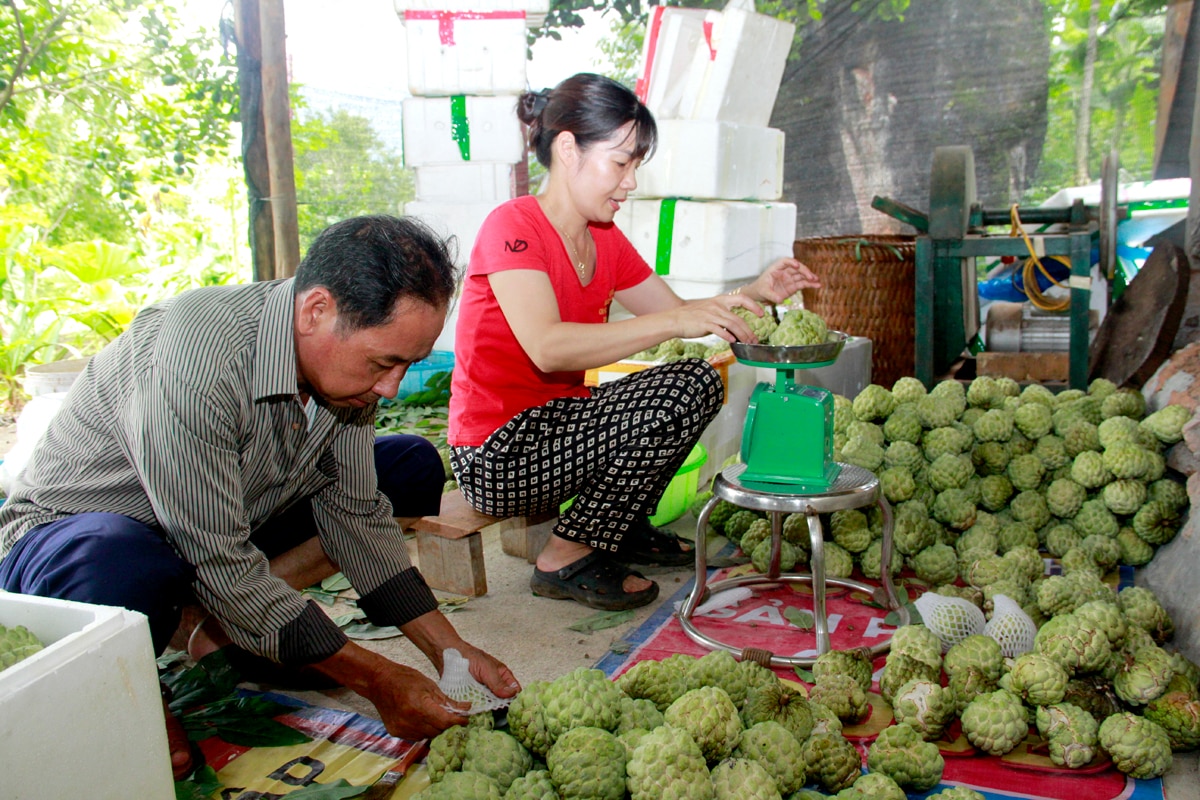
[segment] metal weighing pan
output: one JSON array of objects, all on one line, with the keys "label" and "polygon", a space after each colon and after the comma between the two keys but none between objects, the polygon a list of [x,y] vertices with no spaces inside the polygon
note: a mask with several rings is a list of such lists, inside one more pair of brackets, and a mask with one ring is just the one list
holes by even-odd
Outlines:
[{"label": "metal weighing pan", "polygon": [[849,337],[846,333],[832,330],[827,333],[827,341],[823,344],[809,345],[778,346],[732,342],[731,347],[736,358],[742,363],[768,368],[801,368],[823,366],[833,363],[839,355]]}]

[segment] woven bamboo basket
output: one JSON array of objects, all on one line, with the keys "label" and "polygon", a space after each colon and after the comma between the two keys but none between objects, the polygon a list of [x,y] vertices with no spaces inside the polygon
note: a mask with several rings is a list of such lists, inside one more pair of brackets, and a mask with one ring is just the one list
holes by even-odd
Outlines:
[{"label": "woven bamboo basket", "polygon": [[829,327],[872,340],[872,383],[890,388],[899,377],[914,375],[915,305],[915,238],[911,236],[880,235],[807,238],[794,241],[794,255],[821,279],[821,289],[803,290],[804,307],[823,317]]}]

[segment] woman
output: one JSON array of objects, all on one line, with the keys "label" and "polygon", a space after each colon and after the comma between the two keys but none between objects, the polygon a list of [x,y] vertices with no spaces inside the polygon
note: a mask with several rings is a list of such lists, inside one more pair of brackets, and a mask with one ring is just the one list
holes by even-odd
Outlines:
[{"label": "woman", "polygon": [[[704,360],[690,359],[658,366],[591,389],[584,385],[585,370],[608,364],[672,338],[695,338],[713,333],[728,341],[757,341],[735,307],[763,314],[758,302],[781,302],[802,288],[818,285],[812,273],[794,259],[780,259],[754,282],[727,295],[685,303],[656,275],[613,223],[614,215],[636,185],[634,171],[655,145],[656,125],[650,112],[624,86],[598,75],[579,73],[548,92],[523,94],[517,109],[538,159],[549,171],[544,192],[506,202],[487,218],[476,239],[460,300],[450,412],[451,464],[464,497],[480,512],[500,517],[552,511],[574,496],[537,559],[531,585],[534,595],[573,600],[604,611],[635,608],[655,600],[659,588],[627,564],[684,565],[694,557],[674,535],[648,522],[668,484],[723,403],[723,386],[717,371]],[[615,298],[634,318],[608,323],[608,309]]]}]

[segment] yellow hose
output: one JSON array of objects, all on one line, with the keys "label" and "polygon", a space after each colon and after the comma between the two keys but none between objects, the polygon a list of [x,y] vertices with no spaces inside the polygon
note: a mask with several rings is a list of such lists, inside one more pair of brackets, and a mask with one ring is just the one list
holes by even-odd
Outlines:
[{"label": "yellow hose", "polygon": [[[1038,271],[1056,287],[1064,289],[1064,285],[1051,276],[1038,256],[1030,238],[1026,233],[1020,221],[1017,204],[1013,204],[1009,213],[1012,225],[1010,236],[1022,236],[1031,256],[1023,263],[1022,276],[1025,293],[1034,306],[1044,311],[1064,311],[1070,308],[1070,296],[1054,300],[1047,297],[1039,288],[1037,278]],[[1061,256],[1049,256],[1068,267],[1071,266],[1069,259]]]}]

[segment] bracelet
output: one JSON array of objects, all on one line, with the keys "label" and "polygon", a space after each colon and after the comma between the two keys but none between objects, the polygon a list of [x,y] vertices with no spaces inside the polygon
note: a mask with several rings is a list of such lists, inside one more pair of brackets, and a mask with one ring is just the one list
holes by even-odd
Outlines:
[{"label": "bracelet", "polygon": [[742,290],[743,287],[739,287],[728,293],[732,296],[740,294]]}]

